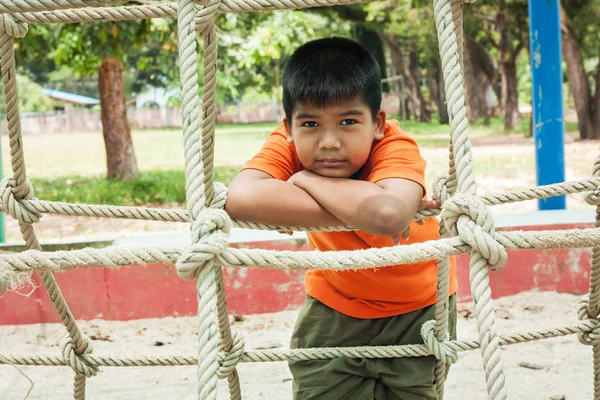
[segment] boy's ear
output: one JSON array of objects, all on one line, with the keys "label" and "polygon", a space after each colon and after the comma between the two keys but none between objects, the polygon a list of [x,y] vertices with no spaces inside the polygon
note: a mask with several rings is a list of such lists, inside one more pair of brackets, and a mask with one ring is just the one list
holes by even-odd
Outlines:
[{"label": "boy's ear", "polygon": [[378,140],[382,140],[384,137],[385,126],[387,118],[386,111],[382,108],[377,112],[375,123],[376,123],[374,139]]},{"label": "boy's ear", "polygon": [[283,123],[287,137],[287,142],[289,143],[293,143],[293,137],[290,128],[290,126],[286,117],[283,118]]}]

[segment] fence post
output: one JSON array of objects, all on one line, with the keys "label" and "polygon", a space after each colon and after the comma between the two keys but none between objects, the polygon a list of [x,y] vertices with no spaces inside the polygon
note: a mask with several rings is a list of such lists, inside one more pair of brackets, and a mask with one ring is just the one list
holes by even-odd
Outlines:
[{"label": "fence post", "polygon": [[240,124],[242,123],[242,103],[241,99],[237,99],[236,101],[237,109],[237,123]]},{"label": "fence post", "polygon": [[61,111],[57,111],[57,128],[59,132],[62,132],[63,128],[63,112]]},{"label": "fence post", "polygon": [[99,123],[99,111],[97,110],[93,110],[94,129],[96,131],[100,130]]}]

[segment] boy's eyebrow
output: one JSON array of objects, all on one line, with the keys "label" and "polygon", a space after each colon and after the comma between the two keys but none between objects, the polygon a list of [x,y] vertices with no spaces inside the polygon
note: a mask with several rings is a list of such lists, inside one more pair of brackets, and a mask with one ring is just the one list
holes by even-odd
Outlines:
[{"label": "boy's eyebrow", "polygon": [[311,114],[307,113],[299,113],[293,118],[298,119],[313,119],[318,117],[318,115]]},{"label": "boy's eyebrow", "polygon": [[342,112],[338,115],[341,117],[357,115],[361,116],[364,115],[364,112],[358,109],[353,109]]},{"label": "boy's eyebrow", "polygon": [[[365,114],[364,112],[358,109],[351,109],[338,114],[339,117],[353,116],[361,116]],[[318,118],[318,115],[306,113],[299,113],[293,118],[298,119],[311,119]]]}]

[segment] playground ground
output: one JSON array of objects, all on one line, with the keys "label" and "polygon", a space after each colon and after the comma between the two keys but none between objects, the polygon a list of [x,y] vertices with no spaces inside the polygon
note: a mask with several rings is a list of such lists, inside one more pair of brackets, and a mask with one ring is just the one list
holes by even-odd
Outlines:
[{"label": "playground ground", "polygon": [[[509,398],[533,400],[576,400],[593,398],[592,348],[580,344],[575,335],[565,337],[505,347],[502,353],[509,387]],[[92,321],[79,321],[84,333],[94,338],[94,354],[123,356],[134,355],[196,355],[197,320],[191,317],[122,322]],[[97,400],[133,400],[196,399],[196,367],[102,368],[99,375],[88,380],[87,393],[89,398]],[[529,292],[500,299],[496,302],[499,332],[506,333],[529,331],[571,324],[577,320],[576,311],[578,296],[545,292],[541,293]],[[239,369],[244,400],[272,399],[283,400],[291,399],[291,378],[286,363],[240,364]],[[296,314],[295,310],[280,313],[245,316],[233,324],[234,328],[243,333],[247,350],[287,347]],[[0,326],[3,352],[59,355],[58,341],[65,333],[61,324],[36,324],[16,326]],[[452,367],[446,389],[446,400],[483,400],[487,398],[480,351],[460,353],[459,362]],[[28,400],[71,399],[73,372],[69,367],[19,367],[35,384]],[[0,398],[7,400],[23,400],[30,387],[30,382],[13,367],[0,364]],[[477,339],[475,319],[469,308],[461,307],[458,327],[459,339]],[[218,400],[228,399],[225,381],[220,381]]]}]

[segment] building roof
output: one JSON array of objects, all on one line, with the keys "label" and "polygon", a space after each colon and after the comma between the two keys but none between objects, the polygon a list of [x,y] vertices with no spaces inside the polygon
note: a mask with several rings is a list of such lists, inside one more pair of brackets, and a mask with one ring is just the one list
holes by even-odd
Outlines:
[{"label": "building roof", "polygon": [[87,105],[93,105],[100,104],[99,100],[94,98],[65,92],[52,89],[46,89],[42,89],[42,93],[56,100],[64,101],[69,103],[73,103]]}]

